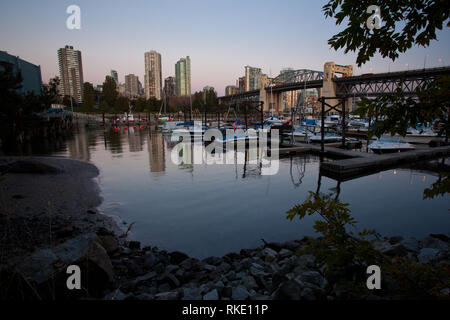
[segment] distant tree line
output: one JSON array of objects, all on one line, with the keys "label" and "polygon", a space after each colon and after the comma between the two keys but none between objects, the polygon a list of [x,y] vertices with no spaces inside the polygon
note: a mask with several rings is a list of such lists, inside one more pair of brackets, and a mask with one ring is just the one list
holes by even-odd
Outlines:
[{"label": "distant tree line", "polygon": [[[56,77],[51,79],[48,86],[43,86],[40,94],[29,92],[25,94],[21,94],[19,90],[22,88],[22,83],[23,79],[20,72],[14,72],[12,64],[0,62],[0,146],[4,149],[13,149],[19,144],[36,136],[42,135],[42,119],[37,115],[41,112],[47,109],[51,104],[60,102],[58,94],[59,78]],[[47,122],[45,126],[54,125]]]},{"label": "distant tree line", "polygon": [[[155,113],[160,111],[163,105],[163,101],[152,97],[149,100],[142,97],[131,99],[125,96],[119,95],[116,82],[110,77],[106,77],[103,86],[102,91],[95,90],[91,83],[86,82],[83,86],[83,102],[82,106],[78,106],[77,111],[83,112],[102,113],[128,113],[130,106],[133,113]],[[199,91],[194,93],[192,97],[192,109],[201,112],[214,112],[223,111],[225,107],[218,104],[217,93],[213,90],[206,92]],[[186,111],[190,109],[190,104],[187,100],[171,102],[171,99],[165,98],[165,108],[166,112],[173,113],[180,111]],[[69,107],[71,104],[70,97],[66,96],[63,100],[63,104]]]}]

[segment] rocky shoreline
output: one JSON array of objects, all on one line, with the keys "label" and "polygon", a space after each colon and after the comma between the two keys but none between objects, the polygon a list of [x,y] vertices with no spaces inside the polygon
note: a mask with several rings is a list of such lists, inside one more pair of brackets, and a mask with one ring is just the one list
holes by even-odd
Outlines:
[{"label": "rocky shoreline", "polygon": [[[65,225],[52,230],[54,239],[50,246],[46,241],[36,243],[34,248],[26,253],[26,247],[22,248],[20,258],[1,259],[0,280],[8,280],[11,285],[2,289],[2,298],[41,299],[166,300],[288,300],[397,299],[389,289],[396,286],[396,279],[382,276],[382,290],[370,290],[366,288],[367,270],[354,270],[346,276],[347,284],[325,275],[325,265],[318,263],[315,254],[305,253],[310,238],[279,243],[264,243],[258,248],[244,249],[237,253],[230,253],[222,257],[211,257],[201,260],[189,256],[181,252],[170,252],[154,247],[141,247],[140,242],[128,240],[125,233],[114,224],[111,218],[97,212],[91,205],[99,204],[98,193],[92,181],[97,174],[92,165],[65,159],[45,159],[45,166],[41,158],[17,165],[15,169],[11,169],[12,160],[0,162],[3,166],[9,168],[10,175],[22,175],[21,180],[27,177],[35,181],[50,179],[55,180],[58,175],[67,175],[57,178],[63,181],[78,174],[75,184],[82,183],[83,187],[70,205],[76,204],[76,200],[85,199],[84,192],[96,192],[91,201],[65,211],[63,203],[54,202],[59,209]],[[450,238],[445,235],[431,235],[423,239],[392,237],[372,241],[373,247],[388,258],[406,258],[415,266],[422,266],[436,270],[449,270]],[[66,285],[68,265],[78,265],[81,270],[82,290],[68,290]],[[443,279],[448,285],[440,288],[439,297],[450,298],[450,279]],[[17,177],[7,179],[8,196],[13,197],[17,190],[12,187]],[[26,215],[20,211],[22,219],[30,219],[30,214]],[[35,184],[27,191],[38,192]],[[424,298],[412,295],[403,298]],[[59,186],[53,182],[52,191]],[[81,171],[86,173],[81,179]],[[28,172],[11,172],[24,170]]]}]

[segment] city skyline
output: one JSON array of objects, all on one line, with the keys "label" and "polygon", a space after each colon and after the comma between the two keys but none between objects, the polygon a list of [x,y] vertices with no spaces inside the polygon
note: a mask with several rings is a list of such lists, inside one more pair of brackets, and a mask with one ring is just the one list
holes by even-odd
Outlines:
[{"label": "city skyline", "polygon": [[[242,3],[235,1],[208,3],[203,1],[173,3],[150,3],[146,1],[136,1],[133,6],[125,3],[118,3],[111,6],[106,2],[99,1],[94,4],[86,1],[78,1],[82,16],[81,30],[68,30],[65,25],[67,5],[73,4],[68,1],[55,2],[48,1],[32,2],[19,1],[10,4],[0,3],[0,40],[4,51],[41,66],[43,83],[59,73],[54,51],[68,44],[83,52],[84,81],[97,85],[103,83],[104,77],[115,69],[120,75],[135,74],[143,80],[145,71],[143,53],[153,49],[162,54],[162,79],[173,75],[173,66],[180,57],[189,55],[196,63],[192,71],[192,93],[200,90],[207,85],[214,86],[222,96],[227,85],[235,85],[236,79],[244,75],[244,66],[248,65],[259,68],[270,77],[274,77],[284,68],[323,70],[324,63],[330,60],[342,65],[352,64],[356,75],[370,72],[377,73],[400,70],[428,68],[450,64],[450,33],[447,29],[437,32],[438,41],[432,41],[429,48],[413,48],[393,62],[377,55],[361,68],[355,66],[356,53],[344,54],[329,48],[327,41],[335,34],[343,30],[343,26],[335,26],[334,20],[324,18],[321,8],[326,1],[285,1],[260,5],[255,0]],[[146,16],[148,10],[155,13],[150,20]],[[124,21],[120,25],[114,21]]]}]

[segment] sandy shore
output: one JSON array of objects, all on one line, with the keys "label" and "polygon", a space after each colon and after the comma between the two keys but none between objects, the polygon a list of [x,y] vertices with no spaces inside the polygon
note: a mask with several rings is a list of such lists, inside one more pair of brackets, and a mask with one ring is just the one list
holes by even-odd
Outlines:
[{"label": "sandy shore", "polygon": [[40,248],[52,247],[68,239],[84,233],[95,232],[102,228],[119,232],[119,228],[112,217],[99,213],[96,208],[102,201],[98,184],[95,180],[99,173],[98,169],[90,163],[63,158],[39,157],[0,157],[0,264],[13,263],[23,256]]}]

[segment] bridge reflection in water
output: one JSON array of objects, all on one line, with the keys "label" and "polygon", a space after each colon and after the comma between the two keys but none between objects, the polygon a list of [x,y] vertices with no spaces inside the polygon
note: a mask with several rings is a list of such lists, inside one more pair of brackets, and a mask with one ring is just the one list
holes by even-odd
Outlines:
[{"label": "bridge reflection in water", "polygon": [[170,251],[179,250],[200,258],[213,255],[217,256],[247,248],[259,246],[263,237],[266,241],[284,241],[314,234],[312,218],[301,221],[287,221],[285,212],[306,199],[309,190],[338,196],[341,201],[351,204],[350,208],[360,228],[375,229],[383,235],[424,236],[430,233],[446,233],[450,224],[448,213],[448,196],[427,200],[423,200],[423,190],[436,181],[439,168],[432,164],[422,168],[393,168],[367,176],[340,182],[319,174],[320,157],[308,154],[292,157],[288,156],[280,159],[278,173],[274,175],[261,175],[261,152],[252,153],[245,150],[229,151],[229,165],[188,164],[188,160],[193,158],[196,152],[206,152],[192,145],[179,155],[185,164],[172,163],[171,155],[176,143],[170,141],[170,137],[148,130],[108,130],[85,128],[74,133],[73,138],[66,141],[65,146],[48,154],[88,160],[100,168],[99,180],[104,201],[101,207],[106,213],[116,215],[129,222],[136,222],[131,233],[132,238],[148,245],[161,247]]}]

